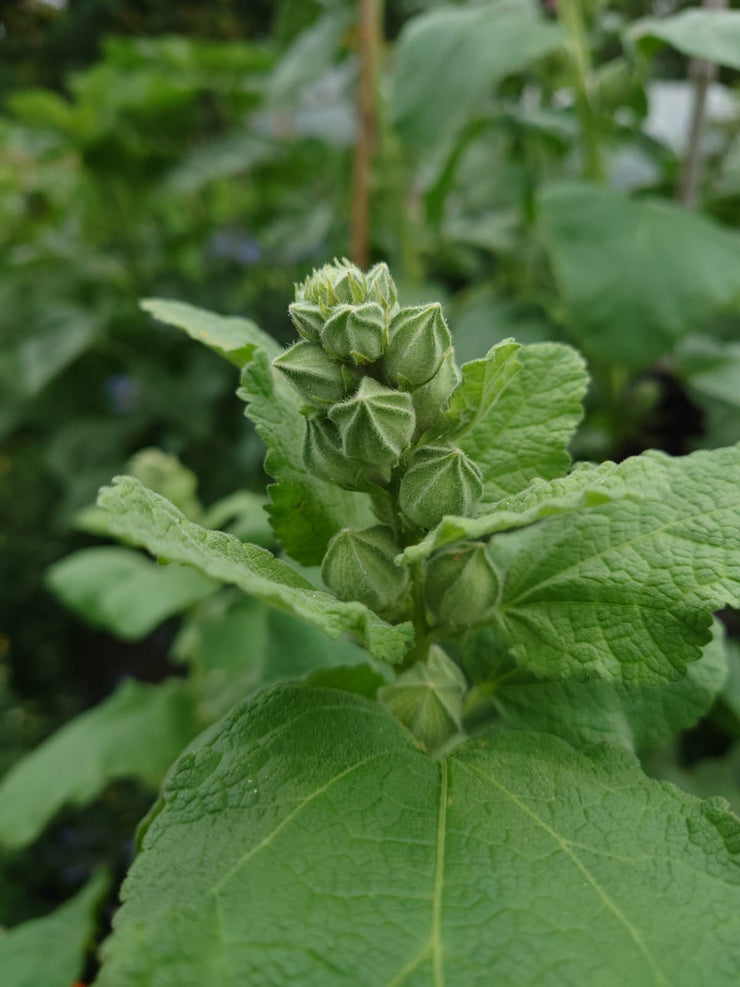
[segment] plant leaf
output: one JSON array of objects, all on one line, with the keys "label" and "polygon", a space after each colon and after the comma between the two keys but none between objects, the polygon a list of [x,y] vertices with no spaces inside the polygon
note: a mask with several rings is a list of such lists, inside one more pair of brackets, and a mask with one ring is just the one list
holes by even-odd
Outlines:
[{"label": "plant leaf", "polygon": [[573,337],[591,358],[637,370],[646,368],[713,312],[740,297],[740,237],[710,220],[664,200],[632,200],[617,190],[582,184],[565,183],[550,186],[541,193],[539,205],[543,236],[563,298],[567,325]]},{"label": "plant leaf", "polygon": [[703,803],[668,785],[645,778],[632,754],[602,745],[579,754],[557,738],[514,731],[494,733],[458,748],[441,761],[426,757],[377,703],[334,690],[281,687],[239,707],[179,760],[143,833],[142,850],[125,883],[112,938],[104,945],[99,987],[264,983],[337,984],[664,984],[731,983],[740,962],[740,825],[719,800]]},{"label": "plant leaf", "polygon": [[87,952],[95,931],[97,911],[110,883],[106,874],[99,872],[73,897],[48,915],[27,921],[0,934],[0,968],[4,987],[70,987],[83,972]]},{"label": "plant leaf", "polygon": [[167,769],[184,747],[199,731],[200,725],[196,720],[193,700],[182,679],[170,679],[155,686],[126,679],[110,697],[96,707],[74,718],[30,753],[16,762],[0,783],[0,842],[11,847],[24,846],[36,838],[51,819],[65,805],[83,806],[94,800],[111,780],[134,777],[153,789],[157,787]]},{"label": "plant leaf", "polygon": [[[624,472],[617,464],[607,461],[595,467],[581,463],[567,476],[548,481],[536,480],[520,492],[501,500],[488,512],[473,518],[448,515],[420,542],[405,549],[396,561],[413,562],[429,556],[437,548],[460,539],[481,539],[503,531],[524,527],[550,516],[585,509],[623,497],[644,498],[650,488],[647,483],[636,480],[631,483],[625,479]],[[651,490],[654,496],[660,485],[656,483]]]},{"label": "plant leaf", "polygon": [[184,610],[213,593],[219,588],[219,583],[206,577],[192,567],[175,565],[161,566],[137,552],[126,548],[105,546],[85,549],[72,553],[46,569],[46,583],[63,603],[93,625],[101,627],[126,640],[138,640],[149,634],[165,619]]},{"label": "plant leaf", "polygon": [[182,329],[193,339],[202,343],[241,368],[251,354],[255,346],[263,348],[272,358],[278,355],[281,349],[278,343],[251,320],[241,317],[224,317],[181,301],[151,298],[140,301],[141,308],[159,321],[171,326]]},{"label": "plant leaf", "polygon": [[533,4],[516,0],[512,3],[485,4],[472,7],[446,6],[413,18],[401,32],[395,52],[396,72],[393,94],[393,116],[395,124],[405,141],[418,152],[452,141],[482,98],[506,76],[523,68],[530,62],[560,46],[565,36],[561,28],[540,18]]},{"label": "plant leaf", "polygon": [[267,488],[272,502],[267,508],[274,529],[285,551],[303,565],[318,565],[322,560],[329,540],[343,527],[364,527],[374,522],[367,495],[345,491],[314,476],[305,469],[302,452],[306,423],[299,411],[299,397],[283,376],[274,371],[266,351],[257,349],[244,367],[239,395],[246,403],[246,412],[268,448],[264,469],[279,482]]},{"label": "plant leaf", "polygon": [[632,24],[627,34],[644,47],[653,47],[656,40],[666,42],[684,54],[705,60],[740,71],[740,10],[709,10],[687,9],[672,16],[661,18],[644,18]]},{"label": "plant leaf", "polygon": [[582,415],[582,402],[588,380],[583,359],[570,347],[555,343],[543,343],[520,347],[509,340],[491,348],[486,358],[464,365],[463,382],[454,394],[449,413],[450,432],[446,437],[466,452],[480,468],[485,484],[481,510],[505,497],[523,491],[535,477],[548,480],[566,473],[570,463],[567,446]]},{"label": "plant leaf", "polygon": [[622,499],[590,508],[587,512],[558,515],[493,542],[492,557],[505,571],[503,588],[497,611],[498,646],[509,651],[519,665],[544,678],[597,676],[626,684],[654,684],[682,679],[687,664],[699,658],[700,648],[709,641],[712,610],[740,603],[740,446],[674,458],[652,451],[626,461],[617,468],[625,480],[647,484],[648,496],[643,500]]},{"label": "plant leaf", "polygon": [[411,643],[412,633],[410,623],[392,627],[363,605],[356,602],[343,603],[325,592],[317,590],[290,565],[263,548],[243,543],[233,535],[206,529],[186,519],[182,513],[164,498],[150,491],[131,476],[114,478],[114,485],[101,490],[97,504],[110,513],[110,528],[117,535],[145,548],[153,554],[174,561],[193,565],[211,578],[235,585],[249,594],[306,619],[334,638],[346,631],[356,634],[374,657],[391,662],[400,661]]}]

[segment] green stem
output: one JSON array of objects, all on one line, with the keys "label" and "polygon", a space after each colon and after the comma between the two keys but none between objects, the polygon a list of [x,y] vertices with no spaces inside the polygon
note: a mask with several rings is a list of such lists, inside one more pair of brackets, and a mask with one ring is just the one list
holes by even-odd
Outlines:
[{"label": "green stem", "polygon": [[604,181],[605,175],[600,144],[600,131],[598,115],[594,104],[591,79],[592,75],[591,58],[581,4],[583,0],[559,0],[558,8],[560,17],[567,31],[572,58],[573,79],[576,92],[576,107],[579,119],[584,146],[584,156],[582,172],[584,178],[597,181]]}]

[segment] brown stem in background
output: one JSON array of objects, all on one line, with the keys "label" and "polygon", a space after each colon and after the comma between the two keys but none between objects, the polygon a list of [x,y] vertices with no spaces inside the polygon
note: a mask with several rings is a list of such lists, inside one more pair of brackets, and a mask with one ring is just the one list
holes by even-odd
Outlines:
[{"label": "brown stem in background", "polygon": [[[689,209],[696,209],[699,187],[701,181],[703,161],[701,153],[701,140],[704,124],[708,90],[717,73],[717,67],[714,63],[693,57],[690,62],[689,75],[694,84],[694,96],[687,140],[687,146],[679,177],[676,195],[679,201]],[[703,8],[708,9],[726,9],[728,0],[703,0]]]},{"label": "brown stem in background", "polygon": [[358,19],[358,41],[359,64],[358,95],[358,118],[359,124],[353,166],[350,257],[352,261],[364,270],[369,264],[370,216],[370,203],[372,188],[372,158],[377,129],[376,106],[377,78],[377,54],[380,46],[381,28],[381,0],[359,0]]}]

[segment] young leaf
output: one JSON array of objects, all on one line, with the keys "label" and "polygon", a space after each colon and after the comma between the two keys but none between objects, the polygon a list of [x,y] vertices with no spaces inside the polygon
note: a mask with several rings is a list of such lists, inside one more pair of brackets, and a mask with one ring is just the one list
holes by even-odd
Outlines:
[{"label": "young leaf", "polygon": [[98,987],[264,983],[322,984],[612,984],[730,984],[740,963],[740,825],[719,801],[701,802],[668,785],[646,779],[632,755],[603,744],[579,754],[555,737],[512,732],[494,733],[458,748],[441,761],[428,758],[376,702],[333,690],[283,686],[237,708],[179,760],[143,833],[142,849],[126,881],[112,936],[105,945]]},{"label": "young leaf", "polygon": [[740,10],[687,9],[672,16],[661,18],[645,18],[632,24],[627,34],[645,48],[657,47],[656,42],[666,42],[684,54],[740,71]]},{"label": "young leaf", "polygon": [[155,789],[166,771],[185,746],[199,731],[201,725],[196,718],[193,698],[181,679],[171,679],[154,686],[127,679],[100,705],[76,717],[27,755],[16,762],[0,783],[0,842],[11,847],[21,847],[34,840],[58,811],[65,805],[83,806],[94,800],[110,781],[123,778],[135,778]]},{"label": "young leaf", "polygon": [[63,603],[93,625],[101,627],[126,640],[138,640],[149,634],[165,619],[188,608],[216,591],[220,584],[188,566],[161,566],[131,549],[107,546],[84,549],[70,554],[48,568],[46,572],[47,585]]},{"label": "young leaf", "polygon": [[618,469],[626,480],[658,482],[661,492],[644,500],[622,499],[583,511],[551,517],[531,528],[505,536],[500,547],[496,541],[491,554],[506,570],[496,621],[500,647],[508,650],[521,666],[540,676],[588,678],[594,675],[625,684],[652,684],[681,679],[687,664],[699,658],[700,648],[708,642],[712,610],[740,603],[740,446],[674,458],[652,451],[624,462]]},{"label": "young leaf", "polygon": [[4,987],[70,987],[83,972],[87,951],[92,942],[96,924],[95,920],[101,901],[109,886],[109,878],[100,871],[72,898],[48,915],[27,921],[0,934],[0,968]]},{"label": "young leaf", "polygon": [[181,301],[158,299],[145,299],[140,302],[142,309],[161,322],[183,330],[192,338],[204,344],[227,359],[238,367],[242,367],[251,354],[255,346],[263,348],[273,359],[280,351],[280,346],[274,339],[258,327],[252,320],[241,317],[224,317]]},{"label": "young leaf", "polygon": [[645,369],[706,317],[740,296],[740,236],[707,219],[663,200],[631,200],[618,190],[573,183],[549,186],[540,197],[542,232],[565,303],[568,329],[587,354],[601,361],[621,364],[634,370]]},{"label": "young leaf", "polygon": [[556,343],[544,343],[521,347],[509,340],[491,348],[485,359],[466,364],[463,368],[463,383],[453,396],[448,414],[449,432],[444,437],[456,444],[474,460],[482,473],[485,484],[482,507],[523,490],[535,478],[549,480],[566,472],[570,464],[567,446],[583,414],[581,403],[589,381],[582,358],[572,348]]},{"label": "young leaf", "polygon": [[412,632],[410,623],[392,627],[360,603],[342,603],[327,593],[318,591],[289,564],[260,547],[243,543],[228,533],[208,530],[188,520],[168,501],[148,490],[132,477],[115,477],[114,485],[101,490],[97,504],[110,513],[110,528],[117,535],[145,548],[154,555],[195,566],[211,578],[235,585],[247,593],[306,619],[334,638],[346,631],[356,634],[374,657],[391,662],[400,661],[411,643]]},{"label": "young leaf", "polygon": [[[501,500],[487,512],[471,518],[448,515],[420,542],[405,549],[398,561],[412,562],[429,556],[437,548],[460,539],[480,539],[496,533],[527,526],[549,516],[584,509],[623,497],[644,499],[651,490],[651,476],[629,482],[618,464],[607,461],[596,467],[581,464],[568,475],[549,481],[536,480],[519,493]],[[659,495],[660,482],[652,482],[652,495]]]}]

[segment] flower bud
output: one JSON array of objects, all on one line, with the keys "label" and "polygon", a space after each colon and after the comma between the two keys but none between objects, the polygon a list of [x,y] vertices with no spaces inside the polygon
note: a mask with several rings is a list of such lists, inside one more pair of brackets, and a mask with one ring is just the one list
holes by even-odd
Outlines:
[{"label": "flower bud", "polygon": [[383,306],[386,312],[390,312],[397,304],[398,298],[396,286],[386,263],[379,263],[372,268],[366,276],[367,292],[367,300],[376,302]]},{"label": "flower bud", "polygon": [[360,305],[341,305],[335,309],[324,325],[321,334],[322,345],[334,357],[347,363],[362,365],[374,362],[380,358],[387,344],[388,336],[385,316],[382,307],[376,303],[368,303]]},{"label": "flower bud", "polygon": [[439,303],[424,306],[403,308],[394,316],[389,328],[389,343],[382,362],[384,380],[391,386],[412,391],[430,380],[439,369],[443,359],[451,346],[451,337]]},{"label": "flower bud", "polygon": [[296,287],[296,301],[304,301],[328,308],[332,308],[339,304],[352,304],[364,301],[367,294],[366,282],[361,270],[349,261],[335,261],[312,272],[312,274],[303,284]]},{"label": "flower bud", "polygon": [[294,325],[299,334],[306,340],[318,343],[320,334],[325,321],[320,306],[311,302],[299,301],[289,304],[289,314]]},{"label": "flower bud", "polygon": [[383,469],[391,468],[396,465],[402,453],[409,444],[415,428],[415,418],[410,394],[385,388],[371,377],[364,377],[355,395],[343,402],[330,407],[329,418],[337,427],[341,438],[342,452],[349,458]]},{"label": "flower bud", "polygon": [[410,580],[407,567],[398,566],[393,562],[400,550],[389,527],[379,525],[360,530],[345,528],[332,538],[321,566],[321,575],[328,588],[342,601],[359,601],[378,613],[397,608],[399,601],[406,596]]},{"label": "flower bud", "polygon": [[415,438],[421,435],[433,425],[446,408],[452,394],[461,381],[462,376],[455,360],[454,351],[450,348],[444,358],[436,374],[426,383],[412,392],[412,397],[417,423]]},{"label": "flower bud", "polygon": [[273,361],[273,365],[287,376],[293,386],[307,402],[316,406],[330,405],[342,400],[346,394],[344,377],[341,365],[335,361],[317,344],[302,340],[291,347]]},{"label": "flower bud", "polygon": [[482,476],[476,464],[459,449],[450,447],[424,446],[414,454],[409,468],[402,478],[399,493],[399,503],[402,511],[412,522],[421,528],[431,529],[446,515],[470,516],[483,492]]},{"label": "flower bud", "polygon": [[434,751],[462,730],[462,702],[467,684],[464,676],[460,669],[438,645],[431,645],[427,660],[417,662],[399,676],[394,683],[378,690],[378,699],[424,746],[429,751]]},{"label": "flower bud", "polygon": [[425,564],[425,603],[431,615],[433,625],[440,625],[454,631],[464,631],[474,624],[486,621],[490,616],[499,594],[499,578],[483,542],[477,542],[443,548],[432,556]]},{"label": "flower bud", "polygon": [[349,459],[342,454],[339,434],[336,428],[328,419],[321,417],[308,418],[303,447],[303,459],[306,469],[314,476],[347,490],[369,491],[370,487],[363,475],[363,464]]}]

